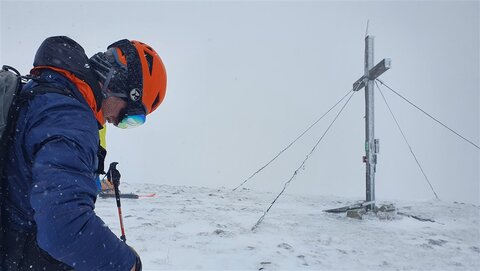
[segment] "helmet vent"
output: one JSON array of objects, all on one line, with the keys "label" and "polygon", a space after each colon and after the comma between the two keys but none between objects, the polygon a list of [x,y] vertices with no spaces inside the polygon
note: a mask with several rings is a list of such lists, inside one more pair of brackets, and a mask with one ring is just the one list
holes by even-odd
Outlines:
[{"label": "helmet vent", "polygon": [[154,51],[151,47],[146,44],[142,42],[138,42],[141,44],[151,51]]},{"label": "helmet vent", "polygon": [[144,50],[145,57],[147,61],[149,69],[150,76],[151,74],[152,76],[153,60],[153,56],[147,52],[145,51]]},{"label": "helmet vent", "polygon": [[158,93],[153,103],[152,104],[152,109],[154,109],[158,106],[159,100],[159,95]]}]

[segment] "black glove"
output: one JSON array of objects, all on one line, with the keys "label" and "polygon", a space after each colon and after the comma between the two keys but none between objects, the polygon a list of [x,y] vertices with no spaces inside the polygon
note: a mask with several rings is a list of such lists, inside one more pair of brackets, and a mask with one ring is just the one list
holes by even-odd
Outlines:
[{"label": "black glove", "polygon": [[130,250],[131,249],[134,254],[136,259],[135,262],[135,271],[142,271],[142,263],[140,257],[137,252],[133,248],[129,246]]},{"label": "black glove", "polygon": [[108,172],[107,178],[115,185],[119,186],[120,184],[120,180],[121,176],[120,172],[116,169],[117,162],[112,162],[110,165]]},{"label": "black glove", "polygon": [[98,164],[97,169],[95,173],[98,174],[106,174],[104,170],[104,166],[105,158],[107,154],[107,151],[100,145],[99,145],[97,153],[98,160]]}]

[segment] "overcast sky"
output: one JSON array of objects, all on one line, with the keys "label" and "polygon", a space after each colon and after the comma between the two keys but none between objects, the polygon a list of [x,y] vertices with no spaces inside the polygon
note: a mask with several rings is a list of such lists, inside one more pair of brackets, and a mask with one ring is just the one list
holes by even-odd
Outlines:
[{"label": "overcast sky", "polygon": [[[239,2],[216,1],[148,2],[43,1],[31,2],[1,0],[0,63],[15,66],[23,73],[29,72],[37,48],[46,37],[54,35],[67,35],[79,42],[90,56],[117,40],[124,38],[140,40],[154,47],[164,61],[168,74],[167,96],[160,108],[151,115],[143,127],[127,131],[109,127],[107,139],[109,161],[118,161],[124,181],[234,188],[274,156],[343,96],[363,73],[365,25],[369,18],[369,34],[375,36],[375,64],[383,58],[392,58],[392,68],[381,76],[382,80],[423,109],[478,145],[480,136],[479,2],[438,1],[356,2],[298,1],[273,2],[261,1]],[[440,198],[449,201],[480,203],[480,153],[478,149],[463,141],[410,106],[384,88],[386,97],[425,172]],[[364,133],[364,90],[356,93],[340,117],[288,189],[288,193],[334,195],[365,199]],[[378,157],[376,199],[430,199],[434,196],[411,155],[378,92],[376,96],[376,138],[380,139],[380,153]],[[328,116],[269,167],[249,182],[245,187],[278,193],[326,129],[337,111]]]}]

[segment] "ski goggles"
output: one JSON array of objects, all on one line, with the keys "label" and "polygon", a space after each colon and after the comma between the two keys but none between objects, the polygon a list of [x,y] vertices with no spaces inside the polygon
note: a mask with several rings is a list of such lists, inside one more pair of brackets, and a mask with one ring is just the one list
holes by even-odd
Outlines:
[{"label": "ski goggles", "polygon": [[121,111],[119,119],[120,119],[119,123],[115,126],[122,129],[134,128],[140,126],[145,123],[146,119],[146,115],[145,110],[142,105],[141,107],[137,107],[131,108],[128,107]]}]

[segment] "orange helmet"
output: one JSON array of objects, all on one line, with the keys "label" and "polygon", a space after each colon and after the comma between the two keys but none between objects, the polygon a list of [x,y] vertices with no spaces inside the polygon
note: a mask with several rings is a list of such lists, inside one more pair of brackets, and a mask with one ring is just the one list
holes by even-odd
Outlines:
[{"label": "orange helmet", "polygon": [[116,60],[125,66],[127,71],[127,87],[126,91],[129,107],[137,108],[141,105],[145,110],[147,115],[155,110],[162,102],[166,93],[166,70],[161,59],[155,51],[147,44],[138,41],[125,39],[115,42],[107,48],[115,48],[114,53]]}]

